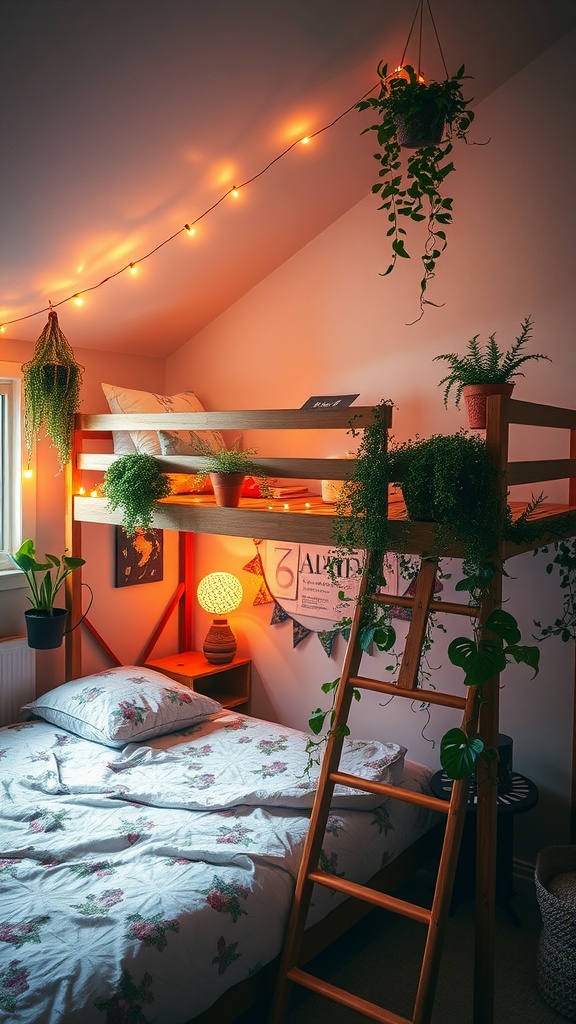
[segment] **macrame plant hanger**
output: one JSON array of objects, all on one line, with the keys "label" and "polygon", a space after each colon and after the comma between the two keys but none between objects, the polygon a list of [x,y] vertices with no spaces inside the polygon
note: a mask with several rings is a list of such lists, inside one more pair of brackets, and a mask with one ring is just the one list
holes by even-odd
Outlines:
[{"label": "macrame plant hanger", "polygon": [[[399,65],[399,69],[403,68],[408,48],[417,19],[418,19],[418,55],[416,71],[418,80],[423,80],[422,61],[423,30],[424,20],[424,0],[418,0],[417,6],[414,15],[408,34],[402,55]],[[446,78],[450,77],[448,71],[430,2],[430,0],[426,0],[426,5],[435,37]]]}]

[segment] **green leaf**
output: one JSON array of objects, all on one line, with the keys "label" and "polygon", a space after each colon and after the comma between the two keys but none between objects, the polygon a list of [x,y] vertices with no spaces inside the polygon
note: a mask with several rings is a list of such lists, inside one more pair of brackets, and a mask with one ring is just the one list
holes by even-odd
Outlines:
[{"label": "green leaf", "polygon": [[392,243],[392,249],[396,255],[406,259],[410,258],[404,247],[404,241],[401,239],[395,239]]},{"label": "green leaf", "polygon": [[448,648],[448,655],[452,664],[463,669],[465,673],[465,684],[478,686],[505,669],[507,663],[499,643],[484,641],[477,642],[472,639],[464,637],[458,637],[451,642]]},{"label": "green leaf", "polygon": [[484,746],[483,741],[478,737],[468,738],[465,732],[457,727],[450,730],[442,737],[440,751],[440,762],[443,768],[452,780],[462,779],[470,775],[474,770],[478,756],[482,753]]},{"label": "green leaf", "polygon": [[521,638],[521,633],[518,627],[518,623],[514,616],[502,609],[495,609],[488,617],[485,623],[486,629],[498,636],[503,641],[508,644],[516,644]]},{"label": "green leaf", "polygon": [[308,722],[308,724],[312,732],[316,735],[320,734],[324,725],[325,719],[328,713],[327,711],[322,711],[322,709],[318,708],[312,714]]},{"label": "green leaf", "polygon": [[522,646],[512,645],[504,649],[504,655],[512,658],[518,664],[526,664],[535,671],[533,678],[537,675],[539,671],[540,649],[535,646]]}]

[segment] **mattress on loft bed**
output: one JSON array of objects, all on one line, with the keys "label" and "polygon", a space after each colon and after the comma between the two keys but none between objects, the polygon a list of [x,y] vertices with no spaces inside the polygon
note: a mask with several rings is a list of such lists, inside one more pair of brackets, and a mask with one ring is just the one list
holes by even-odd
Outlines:
[{"label": "mattress on loft bed", "polygon": [[[37,718],[0,729],[0,759],[3,789],[0,831],[0,1021],[22,1024],[91,1024],[128,1020],[146,1024],[182,1024],[206,1010],[231,986],[254,974],[280,952],[316,782],[306,774],[305,734],[236,713],[220,712],[178,732],[113,749]],[[438,816],[400,801],[379,802],[372,795],[338,788],[324,839],[321,867],[353,881],[365,881],[430,828]],[[426,793],[429,770],[405,759],[402,746],[349,741],[342,767]],[[316,886],[309,924],[322,919],[342,898],[338,893]]]}]

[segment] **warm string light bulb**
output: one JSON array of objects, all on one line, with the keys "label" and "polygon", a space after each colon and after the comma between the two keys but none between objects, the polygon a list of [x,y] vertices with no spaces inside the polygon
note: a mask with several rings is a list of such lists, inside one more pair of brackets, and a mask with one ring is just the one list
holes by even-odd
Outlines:
[{"label": "warm string light bulb", "polygon": [[239,194],[239,189],[235,186],[234,186],[231,191],[231,194],[234,198],[238,198]]},{"label": "warm string light bulb", "polygon": [[310,143],[310,137],[306,136],[300,140],[301,144],[306,145]]},{"label": "warm string light bulb", "polygon": [[31,479],[33,475],[33,471],[32,469],[28,467],[23,472],[23,477],[26,479]]},{"label": "warm string light bulb", "polygon": [[84,300],[81,295],[77,294],[73,297],[74,304],[79,307],[83,305]]},{"label": "warm string light bulb", "polygon": [[132,275],[136,275],[138,272],[138,268],[136,264],[130,262],[129,267],[129,271]]},{"label": "warm string light bulb", "polygon": [[190,237],[194,236],[196,232],[196,229],[188,223],[184,225],[184,228],[187,233]]}]

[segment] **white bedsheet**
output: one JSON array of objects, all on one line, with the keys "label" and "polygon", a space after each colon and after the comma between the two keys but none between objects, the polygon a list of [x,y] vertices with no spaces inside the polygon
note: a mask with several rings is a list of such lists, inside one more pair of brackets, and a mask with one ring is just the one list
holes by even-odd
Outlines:
[{"label": "white bedsheet", "polygon": [[[237,714],[225,713],[183,732],[116,751],[77,737],[40,720],[0,729],[0,1021],[20,1024],[182,1024],[209,1007],[225,989],[254,973],[280,951],[314,788],[304,773],[304,734]],[[329,820],[321,860],[323,869],[362,882],[429,828],[433,816],[395,800],[373,809],[360,809],[365,796],[344,791]],[[393,774],[403,765],[385,766],[386,749],[379,745],[350,745],[347,768],[368,760],[378,778]],[[309,924],[327,914],[341,897],[316,886]],[[429,771],[411,762],[404,763],[401,785],[425,790]]]}]

